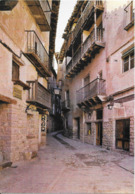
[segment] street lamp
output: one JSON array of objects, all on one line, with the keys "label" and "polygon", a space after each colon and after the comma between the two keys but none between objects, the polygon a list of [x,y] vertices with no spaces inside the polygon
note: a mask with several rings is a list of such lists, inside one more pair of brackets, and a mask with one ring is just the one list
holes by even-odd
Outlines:
[{"label": "street lamp", "polygon": [[60,89],[58,88],[54,88],[54,94],[56,95],[60,95]]},{"label": "street lamp", "polygon": [[114,98],[111,94],[108,99],[108,100],[111,102],[107,105],[109,110],[113,110],[112,109],[114,105]]},{"label": "street lamp", "polygon": [[109,110],[112,110],[113,106],[113,104],[111,103],[107,105]]}]

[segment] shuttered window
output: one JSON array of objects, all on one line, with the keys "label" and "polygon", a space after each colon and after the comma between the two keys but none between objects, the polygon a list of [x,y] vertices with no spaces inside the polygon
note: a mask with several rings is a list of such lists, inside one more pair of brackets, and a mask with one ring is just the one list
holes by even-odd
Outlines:
[{"label": "shuttered window", "polygon": [[134,68],[134,60],[135,62],[134,57],[134,48],[131,49],[125,53],[124,53],[122,57],[123,59],[123,72],[125,72],[133,68]]}]

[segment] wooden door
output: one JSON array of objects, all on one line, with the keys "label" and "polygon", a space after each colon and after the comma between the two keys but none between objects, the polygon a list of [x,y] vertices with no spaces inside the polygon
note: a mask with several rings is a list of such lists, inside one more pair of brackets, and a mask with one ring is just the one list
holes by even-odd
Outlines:
[{"label": "wooden door", "polygon": [[130,133],[130,119],[124,119],[122,120],[117,120],[116,123],[116,148],[126,150],[128,151],[129,149]]},{"label": "wooden door", "polygon": [[96,145],[102,145],[102,122],[98,122],[100,123],[97,123],[96,132]]}]

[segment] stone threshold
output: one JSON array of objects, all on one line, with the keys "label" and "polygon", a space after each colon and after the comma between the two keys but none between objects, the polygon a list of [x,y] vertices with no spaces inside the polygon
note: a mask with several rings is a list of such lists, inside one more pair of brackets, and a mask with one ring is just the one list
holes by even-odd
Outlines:
[{"label": "stone threshold", "polygon": [[13,162],[8,161],[4,161],[0,163],[0,170],[5,169],[3,168],[11,167],[12,163]]}]

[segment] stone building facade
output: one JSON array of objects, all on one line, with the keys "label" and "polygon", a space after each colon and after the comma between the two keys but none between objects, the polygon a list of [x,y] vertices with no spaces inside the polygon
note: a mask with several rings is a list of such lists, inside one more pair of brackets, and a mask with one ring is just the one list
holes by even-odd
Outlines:
[{"label": "stone building facade", "polygon": [[130,155],[134,153],[134,132],[133,128],[134,122],[134,24],[133,1],[101,1],[78,1],[63,33],[64,42],[58,57],[58,80],[62,80],[62,107],[65,129],[65,135],[95,145],[99,145],[108,149],[119,149],[129,151]]},{"label": "stone building facade", "polygon": [[[15,161],[25,159],[30,159],[36,155],[40,145],[45,144],[46,139],[47,119],[51,105],[51,94],[48,88],[48,77],[52,76],[52,59],[54,51],[54,45],[56,30],[59,6],[59,2],[53,2],[50,0],[41,1],[37,0],[29,1],[25,0],[9,1],[5,0],[0,2],[0,83],[1,81],[0,88],[0,162],[7,161]],[[54,21],[54,15],[53,11],[55,11],[56,18]]]}]

